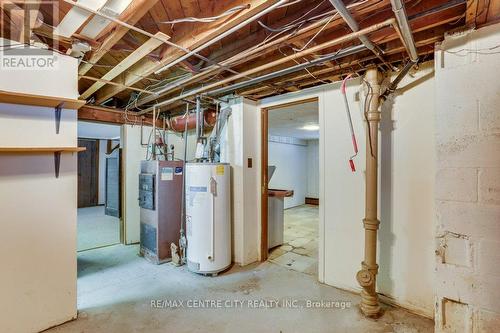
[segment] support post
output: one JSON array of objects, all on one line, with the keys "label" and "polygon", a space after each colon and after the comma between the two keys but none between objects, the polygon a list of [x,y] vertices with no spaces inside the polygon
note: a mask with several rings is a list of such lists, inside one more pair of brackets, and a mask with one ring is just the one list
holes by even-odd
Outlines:
[{"label": "support post", "polygon": [[363,289],[361,295],[362,298],[360,306],[362,312],[365,316],[375,318],[380,316],[380,307],[376,290],[376,276],[378,272],[378,265],[376,261],[377,255],[377,233],[380,223],[377,210],[378,200],[378,129],[381,115],[379,109],[380,85],[379,73],[377,68],[369,68],[366,73],[366,80],[368,83],[368,108],[366,116],[367,120],[366,151],[366,176],[365,199],[365,217],[363,221],[365,232],[365,245],[364,260],[361,265],[361,270],[357,273],[356,278]]}]

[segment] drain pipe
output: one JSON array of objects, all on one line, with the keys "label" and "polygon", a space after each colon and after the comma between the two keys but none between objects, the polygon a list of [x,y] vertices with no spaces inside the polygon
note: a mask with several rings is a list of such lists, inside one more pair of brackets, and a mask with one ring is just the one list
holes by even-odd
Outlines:
[{"label": "drain pipe", "polygon": [[381,100],[386,100],[389,95],[395,92],[399,84],[402,80],[416,63],[410,60],[405,65],[398,74],[396,78],[392,81],[384,92],[381,96]]},{"label": "drain pipe", "polygon": [[398,33],[400,33],[400,38],[406,49],[408,53],[410,59],[400,71],[397,76],[390,84],[384,93],[382,94],[381,99],[384,100],[391,94],[394,92],[401,81],[407,74],[411,69],[412,67],[418,63],[418,54],[409,23],[407,15],[405,9],[404,4],[399,0],[391,0],[392,8],[397,20],[399,28]]},{"label": "drain pipe", "polygon": [[376,276],[378,272],[378,265],[376,261],[377,255],[377,233],[380,222],[378,218],[378,130],[381,114],[379,109],[380,85],[380,77],[379,72],[375,66],[367,70],[366,75],[366,80],[368,84],[368,99],[369,103],[366,115],[367,123],[366,132],[366,176],[365,199],[365,217],[363,221],[365,232],[365,252],[361,270],[356,274],[356,279],[363,289],[361,293],[362,300],[360,306],[363,314],[368,317],[377,318],[380,314],[380,307],[376,290]]},{"label": "drain pipe", "polygon": [[[377,68],[369,68],[366,73],[366,80],[368,84],[368,99],[369,103],[366,115],[367,122],[366,167],[365,208],[365,217],[363,221],[365,232],[365,243],[364,260],[361,265],[361,269],[355,277],[362,288],[360,308],[363,314],[368,317],[376,318],[380,316],[381,310],[376,289],[376,277],[378,273],[377,254],[377,235],[380,223],[378,217],[378,129],[381,116],[379,108],[381,99],[380,92],[380,76]],[[413,65],[418,62],[418,55],[403,3],[399,0],[391,0],[392,8],[397,20],[402,41],[408,52],[410,60],[401,71],[393,82],[389,85],[388,93],[395,90],[398,84],[409,71]]]},{"label": "drain pipe", "polygon": [[[355,19],[354,19],[349,11],[345,5],[341,0],[329,0],[333,6],[337,11],[353,32],[359,31],[359,26]],[[381,50],[370,41],[365,35],[358,36],[358,38],[366,48],[373,52],[376,57],[385,65],[392,70],[392,67],[387,64],[380,54],[382,54]]]},{"label": "drain pipe", "polygon": [[407,15],[405,9],[405,7],[401,0],[391,0],[392,9],[393,11],[401,31],[403,41],[408,52],[411,62],[412,60],[415,64],[418,60],[418,55],[412,33],[409,23]]}]

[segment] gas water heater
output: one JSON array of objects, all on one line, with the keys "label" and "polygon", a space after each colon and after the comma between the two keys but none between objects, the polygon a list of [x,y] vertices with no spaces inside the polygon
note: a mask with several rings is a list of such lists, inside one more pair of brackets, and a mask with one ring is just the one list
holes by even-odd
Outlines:
[{"label": "gas water heater", "polygon": [[231,265],[231,218],[230,195],[230,167],[228,163],[186,163],[186,223],[187,245],[187,259],[188,269],[197,273],[215,275],[219,272],[224,270]]}]

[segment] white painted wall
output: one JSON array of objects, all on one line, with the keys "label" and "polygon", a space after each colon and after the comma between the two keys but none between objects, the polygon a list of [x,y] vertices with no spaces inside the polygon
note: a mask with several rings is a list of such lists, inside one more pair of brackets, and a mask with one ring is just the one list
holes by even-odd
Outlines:
[{"label": "white painted wall", "polygon": [[[393,103],[389,101],[384,104],[380,138],[381,146],[380,160],[381,170],[380,199],[380,236],[379,247],[381,254],[378,290],[400,305],[431,317],[433,313],[433,228],[434,208],[433,204],[434,160],[434,81],[431,73],[433,64],[428,64],[419,72],[403,81]],[[336,83],[263,100],[261,106],[267,107],[314,97],[319,98],[320,135],[319,148],[320,180],[319,184],[320,218],[319,281],[356,292],[360,290],[355,277],[363,259],[364,241],[362,220],[364,216],[364,176],[365,160],[362,153],[355,160],[358,170],[355,174],[350,171],[348,160],[352,153],[352,145],[342,97],[339,91],[340,84]],[[361,103],[355,100],[355,93],[360,90],[359,79],[349,81],[347,93],[351,106],[353,121],[361,152],[365,152],[364,120]]]},{"label": "white painted wall", "polygon": [[307,168],[307,159],[308,153],[307,146],[296,144],[292,144],[268,141],[268,165],[275,165],[276,169],[269,183],[269,188],[287,190],[293,190],[295,194],[291,197],[286,197],[284,201],[284,207],[285,209],[305,204],[305,198],[307,190],[308,171]]},{"label": "white painted wall", "polygon": [[500,57],[495,49],[500,43],[500,23],[468,33],[446,37],[440,48],[436,52],[436,148],[437,154],[436,189],[436,248],[437,252],[436,261],[436,332],[497,332],[500,322],[500,292],[498,285],[500,278],[500,112],[500,82],[498,78],[500,71]]},{"label": "white painted wall", "polygon": [[[2,229],[0,233],[0,260],[2,267],[0,277],[0,332],[37,332],[75,318],[77,314],[76,285],[77,273],[76,250],[77,177],[77,155],[69,153],[61,155],[60,176],[56,180],[54,172],[54,158],[52,154],[0,155],[0,218]],[[48,108],[0,104],[0,147],[53,146],[77,146],[77,116],[75,110],[63,110],[59,135],[55,134],[54,109]],[[58,71],[41,73],[34,71],[0,71],[0,89],[26,93],[73,98],[77,97],[77,59],[57,55],[61,59]]]},{"label": "white painted wall", "polygon": [[[61,97],[77,99],[79,95],[78,88],[78,69],[74,64],[76,60],[71,57],[48,51],[45,53],[53,57],[55,66],[52,69],[36,71],[23,69],[23,70],[1,69],[2,78],[0,81],[0,90],[39,95],[57,97]],[[6,44],[5,39],[0,38],[0,46]]]},{"label": "white painted wall", "polygon": [[[243,176],[244,222],[243,252],[243,256],[240,263],[244,265],[258,260],[260,256],[260,236],[261,230],[260,226],[261,206],[261,186],[260,182],[261,176],[261,171],[259,166],[261,165],[261,128],[260,109],[257,103],[247,99],[243,99],[243,106],[242,110],[243,116],[243,151],[244,161]],[[252,158],[254,166],[250,169],[246,163],[248,158]],[[240,239],[236,239],[237,243],[242,241]]]},{"label": "white painted wall", "polygon": [[[146,158],[147,148],[141,145],[141,126],[123,125],[121,135],[122,156],[123,164],[122,168],[123,172],[123,192],[122,192],[124,231],[124,238],[126,245],[140,242],[140,211],[138,203],[139,192],[138,188],[139,184],[140,162]],[[143,130],[143,142],[147,142],[149,131]]]},{"label": "white painted wall", "polygon": [[[243,265],[249,264],[258,260],[260,253],[260,242],[259,238],[260,232],[260,160],[260,111],[255,102],[245,99],[238,99],[231,102],[232,113],[223,132],[221,140],[221,161],[230,163],[232,175],[232,201],[233,261],[238,264]],[[248,158],[252,158],[253,168],[248,168]]]},{"label": "white painted wall", "polygon": [[119,139],[120,135],[120,130],[121,126],[117,125],[98,123],[93,122],[79,121],[78,124],[78,137],[81,138],[104,139]]},{"label": "white painted wall", "polygon": [[319,198],[319,140],[308,140],[307,151],[307,187],[306,196],[312,198]]}]

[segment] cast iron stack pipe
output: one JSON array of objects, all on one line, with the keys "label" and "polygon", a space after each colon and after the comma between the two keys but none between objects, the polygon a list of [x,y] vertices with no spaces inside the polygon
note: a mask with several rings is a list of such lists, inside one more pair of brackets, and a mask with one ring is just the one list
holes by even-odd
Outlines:
[{"label": "cast iron stack pipe", "polygon": [[369,103],[366,116],[367,120],[366,132],[366,165],[365,208],[365,217],[363,221],[365,232],[365,243],[364,260],[361,265],[362,269],[356,274],[356,279],[363,289],[361,293],[362,300],[360,306],[362,312],[365,316],[375,318],[380,315],[380,307],[376,290],[376,276],[378,272],[377,255],[377,234],[380,222],[378,219],[378,130],[381,114],[379,109],[380,85],[380,76],[376,67],[368,69],[366,73],[366,80],[368,83],[368,99]]}]

